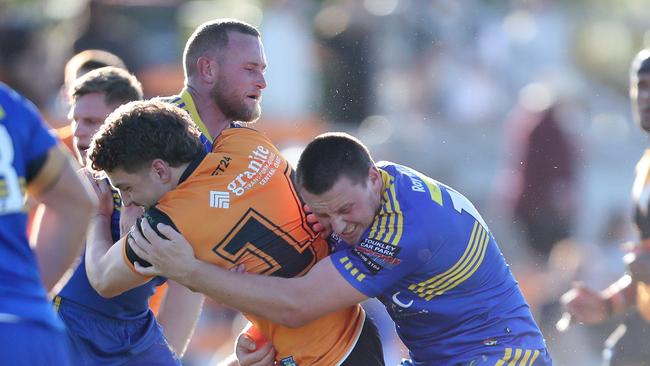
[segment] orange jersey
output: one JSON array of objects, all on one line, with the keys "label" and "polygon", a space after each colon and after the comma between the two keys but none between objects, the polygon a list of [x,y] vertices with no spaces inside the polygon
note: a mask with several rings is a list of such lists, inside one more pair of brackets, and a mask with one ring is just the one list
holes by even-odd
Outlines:
[{"label": "orange jersey", "polygon": [[[190,164],[177,187],[163,196],[153,210],[148,210],[147,219],[164,214],[186,238],[192,246],[197,258],[227,269],[243,264],[248,272],[284,277],[293,277],[305,274],[316,262],[329,254],[329,247],[326,241],[317,236],[307,225],[301,202],[292,182],[292,169],[276,148],[264,135],[252,129],[236,127],[224,130],[214,142],[213,150],[200,161]],[[360,305],[355,305],[328,315],[299,328],[288,328],[254,316],[247,316],[273,344],[277,352],[276,360],[291,358],[299,365],[337,365],[343,361],[355,345],[366,317]]]}]

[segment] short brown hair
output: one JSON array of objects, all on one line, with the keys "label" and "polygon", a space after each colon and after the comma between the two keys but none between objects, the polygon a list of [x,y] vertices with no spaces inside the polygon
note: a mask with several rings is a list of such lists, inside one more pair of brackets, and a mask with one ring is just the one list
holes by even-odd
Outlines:
[{"label": "short brown hair", "polygon": [[226,48],[229,40],[228,35],[228,31],[236,32],[257,37],[260,37],[260,32],[253,26],[245,22],[233,19],[216,19],[218,20],[209,21],[199,25],[187,41],[183,55],[183,62],[185,70],[185,78],[196,73],[196,63],[198,58],[212,51],[219,51]]},{"label": "short brown hair", "polygon": [[173,105],[158,101],[148,100],[131,102],[120,107],[108,116],[91,143],[88,156],[95,171],[102,171],[111,172],[117,169],[122,169],[132,174],[155,159],[161,159],[175,167],[191,161],[201,154],[205,150],[199,138],[200,133],[187,112]]},{"label": "short brown hair", "polygon": [[366,146],[356,138],[348,134],[340,132],[332,132],[319,135],[307,145],[300,157],[296,171],[297,183],[303,189],[312,194],[318,195],[330,190],[343,175],[348,178],[354,183],[365,183],[370,167],[374,166],[374,162]]},{"label": "short brown hair", "polygon": [[76,54],[66,63],[64,73],[64,81],[66,85],[70,85],[73,81],[89,71],[103,67],[110,66],[121,68],[127,70],[126,66],[123,60],[118,56],[108,51],[97,49],[87,49]]},{"label": "short brown hair", "polygon": [[143,93],[141,84],[134,75],[123,69],[109,66],[93,70],[87,73],[74,81],[69,91],[70,100],[74,103],[79,97],[93,93],[104,93],[104,100],[107,105],[120,105],[132,101],[143,99]]}]

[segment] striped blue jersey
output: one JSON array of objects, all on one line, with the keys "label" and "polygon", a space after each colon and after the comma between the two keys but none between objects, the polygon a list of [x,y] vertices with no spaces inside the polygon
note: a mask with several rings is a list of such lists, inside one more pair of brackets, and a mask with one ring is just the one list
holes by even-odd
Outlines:
[{"label": "striped blue jersey", "polygon": [[187,88],[184,88],[178,95],[169,97],[160,97],[159,100],[172,104],[186,111],[190,115],[192,120],[201,132],[200,140],[204,146],[206,152],[210,152],[212,149],[212,144],[216,136],[212,136],[208,130],[204,122],[202,121],[192,97]]},{"label": "striped blue jersey", "polygon": [[385,189],[380,210],[373,222],[356,245],[349,245],[335,236],[336,252],[331,256],[336,267],[349,283],[369,297],[377,297],[385,306],[396,325],[397,333],[409,350],[414,362],[424,365],[454,364],[471,360],[474,356],[508,348],[545,349],[545,342],[515,279],[487,226],[470,201],[453,189],[410,168],[392,163],[382,162],[377,165],[382,176]]},{"label": "striped blue jersey", "polygon": [[0,82],[0,320],[22,319],[36,321],[57,327],[63,327],[56,318],[41,282],[36,260],[27,240],[27,217],[24,205],[25,188],[28,183],[28,165],[38,159],[42,159],[47,152],[57,144],[56,139],[46,128],[33,104],[5,85]]},{"label": "striped blue jersey", "polygon": [[[144,317],[149,317],[153,318],[153,314],[149,310],[149,299],[154,293],[156,287],[167,281],[161,277],[157,277],[150,281],[138,287],[132,289],[112,298],[104,298],[97,293],[90,283],[87,276],[85,260],[85,253],[82,253],[80,262],[70,279],[58,295],[65,301],[70,301],[83,306],[101,314],[107,317],[122,320],[132,320]],[[122,202],[119,193],[113,189],[113,200],[114,208],[111,220],[111,233],[113,242],[117,242],[120,238],[120,233],[119,222]]]},{"label": "striped blue jersey", "polygon": [[[80,263],[70,280],[60,294],[64,301],[71,301],[99,312],[106,316],[123,320],[130,320],[145,316],[154,317],[149,311],[148,301],[155,291],[155,287],[161,285],[165,280],[160,276],[140,286],[125,292],[118,296],[108,299],[101,297],[90,285],[85,268],[85,258],[82,254]],[[173,104],[187,111],[202,132],[200,138],[207,153],[212,150],[212,139],[199,116],[191,96],[185,88],[179,95],[170,97],[158,98],[162,101]],[[120,237],[119,224],[121,205],[121,199],[118,192],[113,189],[114,207],[111,223],[111,230],[113,242],[117,242]]]}]

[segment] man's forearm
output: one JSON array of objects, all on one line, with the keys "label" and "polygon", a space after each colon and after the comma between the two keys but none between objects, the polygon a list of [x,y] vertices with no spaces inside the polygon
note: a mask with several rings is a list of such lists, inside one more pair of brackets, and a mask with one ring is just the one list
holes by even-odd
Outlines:
[{"label": "man's forearm", "polygon": [[105,280],[107,270],[104,258],[105,255],[112,245],[111,239],[110,226],[111,223],[110,218],[103,215],[97,215],[92,218],[89,226],[86,244],[86,251],[85,255],[86,261],[86,270],[89,281],[93,287],[97,289],[101,287]]},{"label": "man's forearm", "polygon": [[191,338],[202,307],[204,296],[199,293],[194,293],[185,287],[173,281],[168,281],[168,288],[157,317],[158,321],[163,328],[164,333],[170,345],[179,357],[183,356]]},{"label": "man's forearm", "polygon": [[89,281],[93,287],[101,296],[111,298],[147,282],[152,278],[139,275],[128,266],[123,259],[123,253],[122,239],[115,243],[112,243],[110,228],[110,218],[102,215],[97,215],[91,222],[90,229],[86,245],[86,270]]},{"label": "man's forearm", "polygon": [[235,308],[245,313],[257,315],[286,326],[297,326],[292,317],[301,307],[300,301],[299,278],[288,279],[230,272],[219,267],[196,259],[191,265],[191,269],[184,278],[176,279],[180,283],[195,291],[203,293],[216,301]]}]

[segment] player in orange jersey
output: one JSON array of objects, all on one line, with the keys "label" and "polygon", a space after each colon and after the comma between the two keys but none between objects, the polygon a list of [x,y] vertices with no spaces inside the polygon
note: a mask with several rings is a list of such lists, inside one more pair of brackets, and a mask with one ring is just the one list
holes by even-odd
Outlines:
[{"label": "player in orange jersey", "polygon": [[[176,228],[188,238],[198,258],[227,269],[243,264],[249,272],[287,278],[303,275],[318,261],[329,254],[330,248],[308,225],[292,180],[293,171],[287,162],[265,136],[255,130],[233,123],[215,138],[212,153],[204,154],[198,130],[185,112],[169,104],[150,101],[129,103],[111,114],[92,142],[89,156],[94,169],[106,172],[113,186],[120,190],[124,200],[146,207],[145,219],[151,224],[165,223]],[[252,315],[246,315],[274,346],[277,353],[275,358],[281,365],[383,365],[382,349],[376,329],[359,304],[344,308],[297,328],[282,326]],[[112,265],[107,268],[100,293],[105,296],[112,296],[152,280],[135,272],[133,263],[147,264],[134,255],[127,239],[122,238],[119,245],[112,246],[106,259]],[[99,216],[91,222],[91,236],[97,241],[111,242],[106,227],[108,217]],[[109,188],[97,180],[98,189],[107,192]],[[247,42],[260,42],[256,37],[250,37]],[[261,348],[270,351],[271,343]]]},{"label": "player in orange jersey", "polygon": [[[98,248],[89,242],[70,280],[53,300],[59,316],[66,324],[68,340],[73,347],[72,358],[73,364],[132,365],[177,365],[188,342],[202,303],[202,296],[191,292],[181,285],[170,282],[170,296],[165,299],[166,308],[160,315],[157,322],[152,312],[148,310],[148,301],[158,286],[165,282],[165,278],[158,278],[148,284],[111,299],[104,298],[95,291],[90,283],[96,273],[104,269],[101,257],[108,248]],[[106,67],[93,70],[75,80],[70,87],[71,110],[70,114],[74,135],[74,148],[80,163],[86,165],[86,153],[92,137],[103,123],[108,114],[121,104],[142,98],[142,90],[139,81],[124,69],[113,67]],[[113,191],[107,203],[101,206],[112,218],[107,228],[116,240],[120,237],[121,226],[130,220],[129,228],[143,212],[138,206],[123,206],[118,192]],[[56,221],[46,216],[42,226],[53,230],[61,230]],[[174,351],[170,350],[160,327],[165,329],[165,335]]]}]

